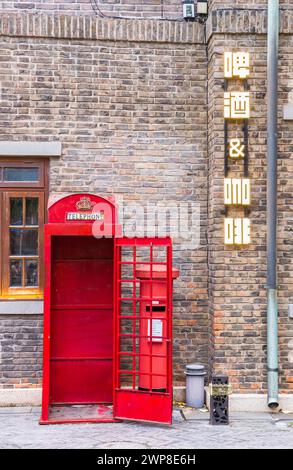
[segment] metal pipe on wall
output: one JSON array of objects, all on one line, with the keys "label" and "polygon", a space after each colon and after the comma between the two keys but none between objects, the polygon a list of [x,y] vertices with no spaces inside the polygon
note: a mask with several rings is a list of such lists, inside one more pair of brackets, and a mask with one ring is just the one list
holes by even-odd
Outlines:
[{"label": "metal pipe on wall", "polygon": [[277,159],[278,105],[278,54],[279,32],[279,0],[268,0],[268,20],[267,43],[267,377],[267,387],[268,391],[267,402],[268,406],[272,408],[277,407],[279,403],[278,396],[278,316],[277,291],[277,245],[276,241],[277,237]]}]

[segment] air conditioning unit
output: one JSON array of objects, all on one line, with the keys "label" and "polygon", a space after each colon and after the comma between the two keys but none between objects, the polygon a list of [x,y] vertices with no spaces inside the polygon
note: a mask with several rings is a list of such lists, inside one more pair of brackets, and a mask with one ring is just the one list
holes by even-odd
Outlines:
[{"label": "air conditioning unit", "polygon": [[194,20],[195,14],[195,7],[194,0],[183,0],[183,16],[186,21]]}]

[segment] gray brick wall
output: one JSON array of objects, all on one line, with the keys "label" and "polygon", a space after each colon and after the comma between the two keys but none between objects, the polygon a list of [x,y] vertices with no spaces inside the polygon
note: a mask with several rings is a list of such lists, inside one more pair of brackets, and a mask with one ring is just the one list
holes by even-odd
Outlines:
[{"label": "gray brick wall", "polygon": [[[237,2],[238,12],[228,3],[228,10],[223,14],[220,2],[213,1],[206,29],[207,45],[204,40],[204,27],[200,25],[172,22],[110,20],[61,16],[54,18],[32,14],[5,17],[1,23],[2,45],[0,67],[3,104],[0,123],[1,139],[58,140],[62,141],[62,158],[51,162],[50,189],[52,193],[88,190],[102,194],[123,195],[127,201],[175,203],[181,201],[198,201],[201,205],[201,249],[187,251],[177,239],[174,245],[174,264],[180,268],[181,275],[175,286],[174,317],[174,376],[177,383],[184,382],[183,369],[186,362],[196,361],[210,364],[215,371],[228,373],[235,391],[264,393],[266,386],[266,299],[265,280],[266,258],[265,224],[266,202],[265,190],[266,182],[266,12],[259,2],[253,3],[250,11],[242,11],[243,3]],[[223,247],[223,174],[224,156],[223,123],[223,51],[230,49],[250,50],[252,60],[251,88],[252,100],[252,116],[249,123],[250,174],[252,179],[252,243],[248,248],[239,250]],[[280,374],[281,392],[291,392],[293,387],[292,365],[293,323],[288,318],[288,304],[293,303],[292,198],[292,123],[282,121],[282,105],[293,100],[292,63],[292,11],[286,10],[283,3],[281,17],[279,107],[279,210],[278,247]],[[35,378],[24,368],[24,379]]]},{"label": "gray brick wall", "polygon": [[60,14],[77,15],[108,16],[112,16],[140,18],[158,17],[168,19],[178,19],[182,18],[182,0],[90,0],[39,0],[35,1],[25,0],[18,0],[12,1],[9,0],[0,2],[1,11],[37,12]]},{"label": "gray brick wall", "polygon": [[40,386],[42,374],[42,316],[38,315],[0,315],[0,388],[18,388],[35,387]]},{"label": "gray brick wall", "polygon": [[[252,392],[264,393],[266,389],[266,188],[266,57],[265,15],[245,12],[232,13],[228,11],[226,15],[214,15],[213,23],[208,24],[209,38],[209,64],[208,68],[209,86],[209,188],[209,272],[211,328],[210,337],[213,367],[215,371],[229,374],[234,389],[243,392]],[[251,117],[249,121],[249,171],[252,187],[252,201],[250,217],[252,226],[251,244],[247,248],[235,249],[223,245],[223,188],[224,154],[223,101],[223,53],[228,50],[248,50],[251,56],[251,76],[249,80],[251,99]],[[282,106],[292,98],[291,59],[292,43],[291,26],[293,18],[292,13],[283,11],[281,15],[281,30],[279,64],[279,99],[278,220],[278,254],[280,383],[281,392],[292,392],[292,365],[293,323],[288,318],[288,305],[293,300],[293,258],[292,231],[292,156],[291,139],[293,124],[282,120]],[[239,176],[235,165],[230,175]],[[235,213],[243,215],[241,210]],[[227,34],[232,29],[233,34]]]},{"label": "gray brick wall", "polygon": [[[2,84],[3,113],[0,128],[2,139],[59,140],[62,144],[62,155],[60,159],[52,159],[50,167],[50,193],[89,191],[104,195],[122,195],[127,202],[150,203],[163,202],[166,206],[175,203],[197,201],[201,206],[201,247],[196,250],[185,249],[180,240],[174,239],[174,264],[182,272],[175,284],[174,303],[174,378],[178,384],[184,381],[183,369],[187,361],[207,362],[207,274],[205,236],[207,190],[206,181],[207,170],[206,149],[206,50],[203,41],[203,26],[181,23],[178,29],[175,23],[162,23],[162,27],[154,30],[154,22],[145,22],[140,36],[135,33],[136,23],[130,28],[123,22],[121,40],[114,42],[110,36],[116,34],[117,22],[101,20],[108,28],[100,29],[100,23],[96,23],[96,33],[100,39],[62,39],[43,37],[48,22],[38,22],[32,15],[28,21],[28,30],[34,32],[35,37],[14,37],[10,23],[5,24],[0,65]],[[83,31],[69,27],[61,18],[54,31],[71,31],[82,37],[93,34],[92,23],[87,22]],[[13,24],[17,30],[23,31],[22,19]],[[24,365],[23,374],[29,374]],[[106,34],[109,40],[102,39]]]}]

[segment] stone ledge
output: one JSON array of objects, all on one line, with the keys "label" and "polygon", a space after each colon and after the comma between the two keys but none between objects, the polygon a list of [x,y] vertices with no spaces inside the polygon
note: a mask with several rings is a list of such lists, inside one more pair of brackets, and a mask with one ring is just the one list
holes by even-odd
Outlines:
[{"label": "stone ledge", "polygon": [[198,43],[205,44],[205,28],[203,24],[180,21],[166,21],[139,19],[128,20],[116,19],[97,18],[90,16],[79,16],[57,15],[25,13],[9,13],[0,15],[0,35],[4,36],[21,37],[40,37],[61,39],[81,39],[115,41],[146,42],[171,43],[189,43],[193,44]]},{"label": "stone ledge", "polygon": [[0,300],[0,315],[43,315],[44,304],[42,300]]},{"label": "stone ledge", "polygon": [[[17,406],[40,406],[41,402],[42,388],[25,388],[23,389],[0,389],[0,407]],[[271,409],[267,407],[266,396],[265,394],[255,394],[251,393],[243,394],[239,394],[235,393],[230,396],[229,401],[229,410],[232,412],[265,412],[272,413]],[[280,407],[284,410],[293,412],[293,393],[289,394],[279,394]],[[173,393],[175,401],[184,401],[185,391],[185,387],[174,387]],[[209,406],[209,394],[208,387],[205,387],[207,408]]]},{"label": "stone ledge", "polygon": [[[41,404],[42,388],[38,388],[1,389],[0,390],[0,407],[17,406],[40,406]],[[174,400],[179,401],[185,401],[185,387],[174,387],[173,394]]]},{"label": "stone ledge", "polygon": [[24,389],[18,388],[20,389],[0,389],[0,407],[17,406],[38,406],[41,404],[42,388],[22,388]]},{"label": "stone ledge", "polygon": [[10,156],[21,157],[25,156],[38,157],[61,157],[61,143],[56,141],[46,142],[20,141],[0,141],[0,156]]},{"label": "stone ledge", "polygon": [[[233,393],[229,398],[229,411],[234,412],[267,412],[271,413],[272,411],[267,405],[267,394],[259,394],[249,393],[245,394],[237,393]],[[281,410],[292,411],[293,413],[293,393],[289,394],[279,394],[279,402]],[[210,399],[209,388],[205,386],[206,400],[206,404],[209,409]]]}]

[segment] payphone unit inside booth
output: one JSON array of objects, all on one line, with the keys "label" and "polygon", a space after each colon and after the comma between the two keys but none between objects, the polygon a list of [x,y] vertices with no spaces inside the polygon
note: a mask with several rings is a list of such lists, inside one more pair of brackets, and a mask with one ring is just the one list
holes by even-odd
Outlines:
[{"label": "payphone unit inside booth", "polygon": [[172,247],[170,238],[131,238],[121,237],[114,200],[91,194],[73,194],[60,199],[48,206],[48,222],[45,226],[45,273],[43,387],[41,424],[76,422],[109,422],[126,419],[164,423],[171,424],[172,417],[172,280],[178,276],[178,271],[172,268]]}]

